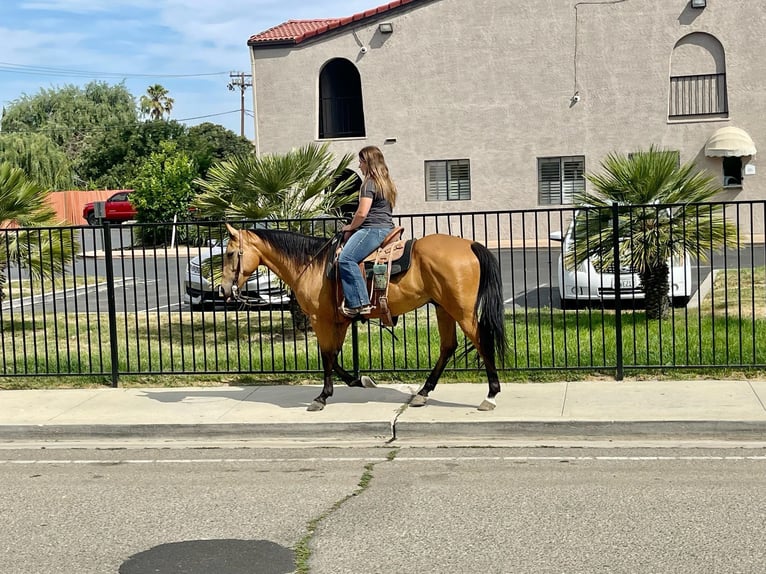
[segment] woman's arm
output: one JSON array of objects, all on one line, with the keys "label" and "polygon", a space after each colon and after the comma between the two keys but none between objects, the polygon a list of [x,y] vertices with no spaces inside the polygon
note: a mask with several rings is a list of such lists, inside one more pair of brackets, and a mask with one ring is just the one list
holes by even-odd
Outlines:
[{"label": "woman's arm", "polygon": [[372,204],[372,198],[368,197],[361,197],[359,201],[357,209],[350,223],[344,226],[340,231],[348,232],[357,229],[365,220],[368,214]]}]

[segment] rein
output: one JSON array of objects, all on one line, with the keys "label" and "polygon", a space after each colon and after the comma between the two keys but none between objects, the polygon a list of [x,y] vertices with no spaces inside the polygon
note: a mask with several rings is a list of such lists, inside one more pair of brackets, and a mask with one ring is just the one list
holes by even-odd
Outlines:
[{"label": "rein", "polygon": [[338,240],[343,232],[339,232],[332,236],[329,240],[322,244],[315,254],[312,256],[308,262],[296,277],[296,281],[305,273],[308,268],[312,265],[319,255],[321,253],[334,241]]}]

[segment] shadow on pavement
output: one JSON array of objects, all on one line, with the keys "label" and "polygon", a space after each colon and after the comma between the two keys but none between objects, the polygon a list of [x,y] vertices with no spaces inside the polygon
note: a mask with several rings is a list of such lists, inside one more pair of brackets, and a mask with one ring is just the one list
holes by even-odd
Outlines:
[{"label": "shadow on pavement", "polygon": [[[290,385],[277,386],[267,385],[242,388],[208,388],[204,390],[198,389],[152,390],[144,391],[144,397],[163,403],[175,403],[214,398],[226,398],[237,401],[269,404],[283,408],[306,408],[320,392],[321,386],[317,385],[308,386]],[[350,388],[342,384],[336,384],[333,395],[328,401],[328,406],[335,404],[351,404],[382,403],[407,404],[419,385],[406,386],[401,384],[400,388],[380,387],[372,389],[358,388]],[[435,406],[473,408],[477,405],[439,401],[438,397],[439,385],[430,395],[428,404]],[[476,384],[477,404],[481,402],[485,388]]]},{"label": "shadow on pavement", "polygon": [[119,567],[119,574],[145,574],[159,572],[167,574],[286,574],[294,571],[295,567],[293,551],[276,543],[265,540],[245,540],[225,539],[223,540],[203,540],[187,541],[163,544],[132,556]]}]

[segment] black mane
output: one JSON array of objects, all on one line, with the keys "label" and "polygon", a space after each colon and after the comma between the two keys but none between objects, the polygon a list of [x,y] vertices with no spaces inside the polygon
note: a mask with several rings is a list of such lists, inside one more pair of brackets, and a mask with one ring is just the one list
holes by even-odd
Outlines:
[{"label": "black mane", "polygon": [[290,231],[269,229],[256,229],[250,231],[280,252],[295,260],[298,264],[307,265],[313,262],[326,263],[333,249],[331,247],[335,242],[329,238],[309,236]]}]

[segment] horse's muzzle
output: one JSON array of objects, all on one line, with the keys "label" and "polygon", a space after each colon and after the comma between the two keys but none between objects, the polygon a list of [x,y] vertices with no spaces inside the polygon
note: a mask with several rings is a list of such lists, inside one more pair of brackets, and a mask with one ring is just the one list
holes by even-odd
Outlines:
[{"label": "horse's muzzle", "polygon": [[239,298],[239,290],[236,285],[232,285],[231,291],[231,295],[227,296],[227,295],[222,285],[219,285],[219,289],[218,291],[219,295],[225,302],[229,302],[232,298],[237,299]]}]

